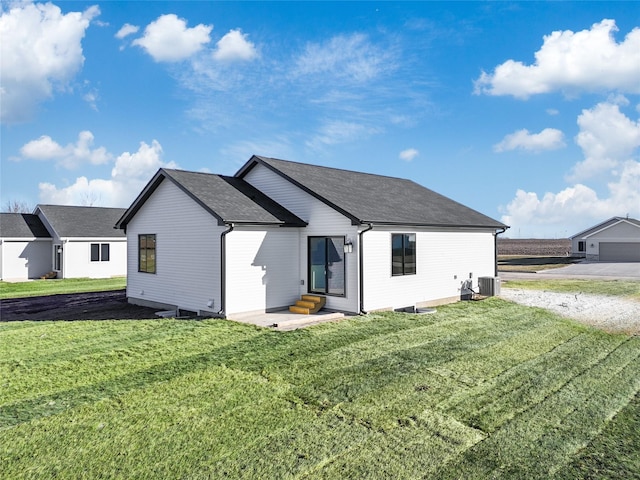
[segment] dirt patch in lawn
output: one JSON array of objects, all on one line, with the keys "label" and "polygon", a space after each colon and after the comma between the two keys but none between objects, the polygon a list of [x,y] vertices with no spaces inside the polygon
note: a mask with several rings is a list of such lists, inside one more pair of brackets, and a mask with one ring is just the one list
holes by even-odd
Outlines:
[{"label": "dirt patch in lawn", "polygon": [[502,288],[500,297],[527,306],[541,307],[559,314],[612,333],[625,333],[635,335],[640,335],[640,302],[619,297],[576,293],[564,293],[534,290]]},{"label": "dirt patch in lawn", "polygon": [[0,300],[0,321],[15,321],[34,320],[38,321],[53,320],[65,321],[78,320],[110,320],[133,319],[158,319],[155,315],[155,309],[132,305],[127,302],[125,290],[88,293],[66,294]]}]

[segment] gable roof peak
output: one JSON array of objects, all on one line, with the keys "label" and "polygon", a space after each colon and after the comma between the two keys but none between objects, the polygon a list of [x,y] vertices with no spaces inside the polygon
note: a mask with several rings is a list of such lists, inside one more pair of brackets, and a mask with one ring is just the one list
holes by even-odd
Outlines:
[{"label": "gable roof peak", "polygon": [[307,224],[292,213],[240,178],[210,173],[160,168],[129,208],[116,223],[117,228],[126,229],[126,226],[141,207],[165,179],[172,183],[203,208],[216,219],[219,225],[235,223],[241,224],[256,225],[303,226]]}]

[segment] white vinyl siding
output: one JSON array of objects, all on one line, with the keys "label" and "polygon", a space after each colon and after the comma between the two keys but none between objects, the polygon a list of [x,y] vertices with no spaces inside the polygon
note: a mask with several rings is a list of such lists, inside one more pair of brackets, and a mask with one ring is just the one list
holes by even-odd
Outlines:
[{"label": "white vinyl siding", "polygon": [[[261,191],[308,223],[307,227],[299,229],[298,249],[299,253],[298,262],[299,288],[298,295],[307,293],[308,285],[308,236],[340,236],[353,243],[355,247],[357,242],[357,226],[352,225],[349,219],[311,195],[291,183],[276,173],[261,165],[257,165],[243,178],[249,183]],[[341,297],[328,295],[326,299],[326,308],[350,312],[358,312],[359,308],[358,269],[358,258],[357,247],[352,252],[345,254],[345,273],[346,277],[345,296]]]},{"label": "white vinyl siding", "polygon": [[[111,239],[107,240],[103,239],[79,240],[72,239],[62,242],[62,264],[61,275],[65,278],[107,278],[126,275],[127,267],[126,263],[127,259],[127,242],[125,238],[120,239]],[[109,245],[109,261],[91,261],[91,244]],[[51,250],[50,251],[50,257],[56,253]]]},{"label": "white vinyl siding", "polygon": [[[169,180],[164,180],[140,209],[127,226],[128,248],[128,264],[127,295],[135,304],[137,298],[141,301],[169,305],[197,312],[202,310],[217,312],[220,308],[220,235],[227,227],[217,225],[217,220]],[[154,274],[138,272],[138,234],[156,234],[156,270]],[[212,299],[213,306],[207,306]]]},{"label": "white vinyl siding", "polygon": [[414,306],[419,303],[432,302],[460,297],[462,284],[471,277],[472,286],[477,292],[479,276],[495,276],[495,252],[493,232],[454,231],[424,231],[406,228],[405,233],[416,233],[416,275],[395,276],[391,275],[391,233],[403,233],[400,229],[383,229],[375,226],[371,231],[364,233],[364,311],[393,308],[393,309]]},{"label": "white vinyl siding", "polygon": [[226,271],[226,312],[228,316],[239,313],[261,311],[292,305],[298,299],[300,284],[298,276],[299,240],[298,228],[281,228],[277,227],[263,228],[238,227],[226,236],[226,256],[227,260]]},{"label": "white vinyl siding", "polygon": [[9,240],[3,239],[0,243],[0,279],[5,280],[24,280],[38,278],[51,270],[51,253],[52,245],[51,240],[19,240],[15,239]]}]

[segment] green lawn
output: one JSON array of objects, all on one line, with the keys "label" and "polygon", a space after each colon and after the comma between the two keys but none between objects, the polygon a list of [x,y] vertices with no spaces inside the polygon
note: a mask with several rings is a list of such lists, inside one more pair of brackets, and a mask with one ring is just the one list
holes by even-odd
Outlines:
[{"label": "green lawn", "polygon": [[579,292],[589,294],[619,296],[640,300],[640,281],[626,280],[595,280],[573,279],[536,279],[534,280],[509,280],[503,283],[503,287],[553,291],[557,292],[574,293]]},{"label": "green lawn", "polygon": [[65,322],[17,322],[0,324],[0,478],[190,478],[338,479],[389,478],[477,479],[494,478],[639,478],[640,466],[640,337],[607,334],[545,312],[493,298],[480,302],[465,302],[439,308],[434,315],[375,314],[291,332],[278,332],[221,320],[194,321],[184,320]]},{"label": "green lawn", "polygon": [[115,277],[117,278],[99,279],[90,279],[86,278],[37,280],[25,282],[0,282],[0,299],[28,297],[46,295],[75,293],[94,292],[124,289],[126,286],[126,277]]}]

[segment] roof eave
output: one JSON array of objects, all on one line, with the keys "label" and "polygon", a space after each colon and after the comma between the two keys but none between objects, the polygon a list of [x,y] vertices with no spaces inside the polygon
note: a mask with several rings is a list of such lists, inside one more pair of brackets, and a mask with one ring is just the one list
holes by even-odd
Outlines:
[{"label": "roof eave", "polygon": [[162,182],[166,178],[191,198],[209,213],[217,219],[218,225],[221,226],[232,222],[226,222],[224,219],[205,204],[196,196],[170,175],[171,174],[161,167],[156,173],[120,219],[116,222],[115,227],[126,231],[126,226]]},{"label": "roof eave", "polygon": [[366,220],[361,220],[359,224],[364,224],[368,225],[370,224],[380,226],[415,227],[446,228],[459,228],[482,229],[507,229],[511,227],[504,224],[478,225],[480,224],[447,224],[425,223],[418,223],[397,222]]},{"label": "roof eave", "polygon": [[223,225],[230,225],[255,226],[267,226],[290,227],[305,227],[308,225],[306,222],[302,223],[282,222],[284,221],[273,222],[263,221],[265,222],[248,221],[244,220],[240,221],[236,220],[225,220]]}]

